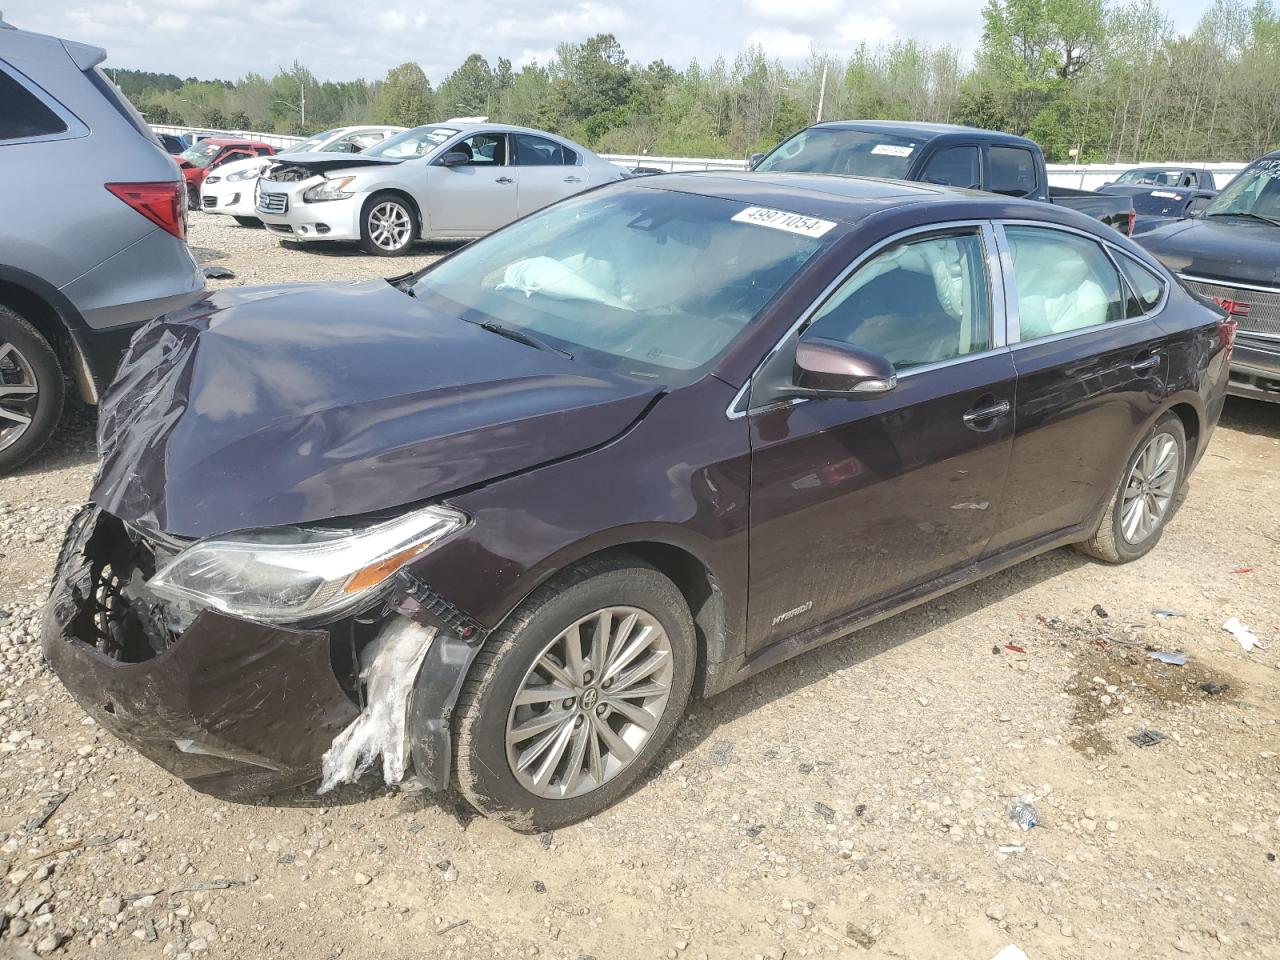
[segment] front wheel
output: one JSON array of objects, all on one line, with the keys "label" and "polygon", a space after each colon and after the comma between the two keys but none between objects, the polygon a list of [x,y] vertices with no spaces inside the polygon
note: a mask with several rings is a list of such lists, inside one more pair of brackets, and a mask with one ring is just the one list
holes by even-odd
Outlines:
[{"label": "front wheel", "polygon": [[1158,542],[1173,511],[1185,477],[1186,465],[1186,438],[1183,424],[1176,414],[1166,412],[1139,442],[1128,460],[1118,487],[1098,528],[1090,539],[1078,546],[1085,554],[1113,563],[1123,563],[1138,559],[1150,551]]},{"label": "front wheel", "polygon": [[377,256],[398,256],[407,253],[412,247],[418,235],[419,227],[417,216],[411,205],[401,197],[391,194],[380,194],[373,197],[365,204],[360,225],[362,247],[367,253]]},{"label": "front wheel", "polygon": [[591,561],[560,576],[535,592],[489,641],[476,659],[454,711],[456,771],[459,790],[478,810],[523,830],[554,829],[596,814],[618,800],[652,763],[676,728],[690,696],[696,656],[693,622],[683,596],[668,577],[638,560],[618,558]]},{"label": "front wheel", "polygon": [[236,215],[232,217],[237,224],[243,227],[259,228],[263,226],[262,222],[256,217]]}]

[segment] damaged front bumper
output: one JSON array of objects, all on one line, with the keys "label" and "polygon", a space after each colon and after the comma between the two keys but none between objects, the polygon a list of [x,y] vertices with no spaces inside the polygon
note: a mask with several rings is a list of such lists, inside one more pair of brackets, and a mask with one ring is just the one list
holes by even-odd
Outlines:
[{"label": "damaged front bumper", "polygon": [[422,785],[438,789],[448,784],[450,768],[448,715],[484,633],[406,574],[383,616],[341,622],[310,630],[259,623],[205,609],[180,630],[171,630],[172,618],[149,603],[162,603],[138,584],[154,573],[155,560],[119,520],[90,505],[72,521],[59,558],[43,626],[42,645],[46,658],[74,698],[97,723],[197,790],[233,800],[262,795],[325,776],[325,787],[356,778],[380,755],[388,782],[405,777],[410,759]]}]

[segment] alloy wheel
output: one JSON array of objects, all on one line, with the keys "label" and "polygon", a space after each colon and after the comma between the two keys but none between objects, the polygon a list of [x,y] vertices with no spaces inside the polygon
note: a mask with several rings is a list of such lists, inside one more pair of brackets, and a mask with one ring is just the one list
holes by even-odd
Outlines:
[{"label": "alloy wheel", "polygon": [[410,215],[404,207],[397,203],[389,201],[384,201],[371,208],[368,218],[368,227],[370,239],[378,248],[389,251],[396,251],[401,249],[411,240],[412,222]]},{"label": "alloy wheel", "polygon": [[1179,447],[1173,435],[1161,432],[1149,440],[1137,457],[1126,480],[1120,511],[1121,532],[1127,542],[1134,544],[1143,542],[1157,529],[1166,516],[1173,499],[1179,472]]},{"label": "alloy wheel", "polygon": [[655,617],[637,608],[617,606],[596,611],[560,632],[537,656],[517,689],[506,724],[506,751],[510,769],[522,787],[541,798],[564,799],[588,794],[632,765],[660,721],[668,703],[674,671],[671,641]]},{"label": "alloy wheel", "polygon": [[13,343],[0,341],[0,450],[4,450],[15,443],[26,433],[34,418],[39,392],[39,388],[32,366]]}]

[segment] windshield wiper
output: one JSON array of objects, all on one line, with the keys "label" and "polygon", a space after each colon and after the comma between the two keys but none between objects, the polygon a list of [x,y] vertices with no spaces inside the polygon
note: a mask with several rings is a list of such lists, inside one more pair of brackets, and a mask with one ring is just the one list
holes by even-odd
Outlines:
[{"label": "windshield wiper", "polygon": [[1280,219],[1273,218],[1251,212],[1243,211],[1234,211],[1232,212],[1208,213],[1203,214],[1204,218],[1219,217],[1241,217],[1253,219],[1275,226],[1280,226]]},{"label": "windshield wiper", "polygon": [[557,353],[571,360],[574,359],[573,354],[556,347],[525,332],[490,321],[476,323],[476,325],[490,332],[531,347]]}]

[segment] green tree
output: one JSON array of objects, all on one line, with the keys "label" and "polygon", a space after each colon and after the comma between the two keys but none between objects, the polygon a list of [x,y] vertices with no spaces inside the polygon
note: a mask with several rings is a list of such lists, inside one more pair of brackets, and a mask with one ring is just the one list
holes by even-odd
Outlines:
[{"label": "green tree", "polygon": [[373,119],[378,122],[410,127],[432,121],[433,97],[431,87],[423,70],[415,63],[407,62],[389,70],[387,76],[378,89],[372,104]]}]

